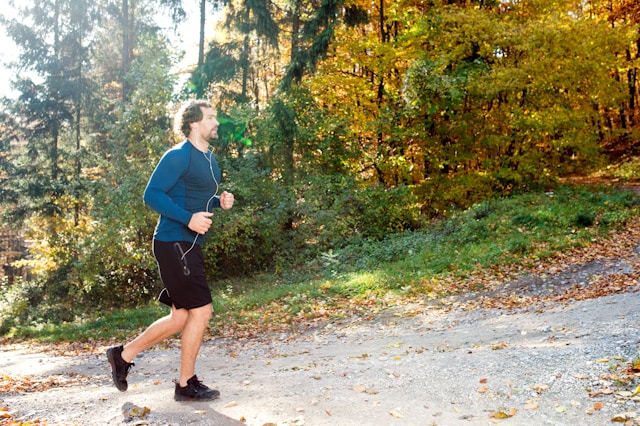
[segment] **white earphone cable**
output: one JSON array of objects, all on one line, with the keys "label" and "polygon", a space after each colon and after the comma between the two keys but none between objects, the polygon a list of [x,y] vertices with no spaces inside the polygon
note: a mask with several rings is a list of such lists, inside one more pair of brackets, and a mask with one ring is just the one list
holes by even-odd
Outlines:
[{"label": "white earphone cable", "polygon": [[[208,160],[210,172],[216,187],[214,194],[208,199],[205,212],[209,212],[210,208],[210,204],[217,195],[219,190],[219,184],[215,176],[212,166],[212,159],[213,153],[208,149],[207,152],[203,152],[204,157]],[[190,247],[187,251],[183,253],[181,257],[182,262],[186,256],[194,247],[200,234],[194,231],[196,235]],[[208,152],[209,156],[206,156]]]}]

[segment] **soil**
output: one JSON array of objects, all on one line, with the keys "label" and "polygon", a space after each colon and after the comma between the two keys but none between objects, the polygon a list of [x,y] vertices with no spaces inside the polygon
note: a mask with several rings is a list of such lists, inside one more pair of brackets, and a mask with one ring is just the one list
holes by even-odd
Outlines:
[{"label": "soil", "polygon": [[[480,296],[509,300],[515,295],[531,303],[479,307],[463,303],[405,305],[387,310],[373,319],[355,318],[327,323],[304,332],[265,336],[257,339],[213,339],[204,343],[196,370],[206,384],[221,391],[221,399],[208,402],[174,402],[172,380],[177,377],[179,350],[177,342],[139,355],[129,375],[129,391],[120,393],[112,384],[104,346],[77,353],[57,353],[17,344],[0,348],[0,375],[5,392],[0,394],[0,405],[5,408],[3,424],[90,425],[456,425],[607,425],[627,419],[627,424],[640,424],[640,396],[635,393],[640,378],[637,372],[628,368],[639,356],[640,298],[637,275],[640,270],[639,250],[637,244],[614,257],[602,257],[525,275],[502,284]],[[600,296],[593,290],[607,282],[607,278],[627,279],[625,285]],[[578,294],[582,292],[598,295],[581,301],[576,297],[543,298],[548,294]]]}]

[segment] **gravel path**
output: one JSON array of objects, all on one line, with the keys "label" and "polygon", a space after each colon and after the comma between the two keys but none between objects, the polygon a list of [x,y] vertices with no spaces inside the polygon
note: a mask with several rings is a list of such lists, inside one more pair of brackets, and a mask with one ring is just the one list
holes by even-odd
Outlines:
[{"label": "gravel path", "polygon": [[[110,425],[133,424],[168,425],[468,425],[489,425],[501,422],[507,425],[608,425],[616,415],[640,409],[638,398],[624,391],[635,389],[635,382],[616,387],[618,367],[638,357],[640,317],[640,293],[630,292],[560,305],[522,309],[516,312],[496,309],[466,311],[407,306],[372,321],[355,320],[330,325],[298,336],[284,335],[248,341],[216,340],[205,342],[197,368],[202,379],[222,392],[220,400],[204,403],[173,402],[173,378],[177,377],[179,351],[175,348],[151,350],[138,357],[129,377],[130,390],[122,393],[113,388],[104,352],[68,357],[30,352],[27,347],[15,346],[0,349],[0,373],[5,379],[28,375],[31,381],[53,380],[57,386],[35,392],[15,390],[0,395],[0,404],[8,409],[11,422],[39,420],[46,425]],[[499,421],[501,415],[512,416]]]}]

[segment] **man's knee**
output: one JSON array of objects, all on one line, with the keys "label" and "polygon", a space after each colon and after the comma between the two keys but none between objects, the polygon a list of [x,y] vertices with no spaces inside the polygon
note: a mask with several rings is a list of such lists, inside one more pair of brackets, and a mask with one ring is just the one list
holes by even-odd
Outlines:
[{"label": "man's knee", "polygon": [[189,316],[198,321],[209,324],[208,323],[211,318],[212,314],[212,304],[207,304],[207,305],[197,308],[189,310]]},{"label": "man's knee", "polygon": [[173,327],[179,331],[183,330],[186,324],[189,317],[188,311],[184,309],[177,309],[173,306],[170,318],[172,323]]}]

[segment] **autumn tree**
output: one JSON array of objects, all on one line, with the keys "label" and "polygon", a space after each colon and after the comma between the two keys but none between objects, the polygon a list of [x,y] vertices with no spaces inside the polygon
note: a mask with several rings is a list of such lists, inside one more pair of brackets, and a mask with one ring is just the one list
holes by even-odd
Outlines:
[{"label": "autumn tree", "polygon": [[609,24],[612,31],[619,31],[624,28],[628,28],[631,33],[628,45],[623,49],[625,62],[612,71],[614,78],[626,86],[626,96],[617,106],[608,108],[601,112],[603,117],[601,136],[605,149],[616,157],[635,149],[640,129],[640,82],[637,63],[640,58],[640,30],[636,29],[640,26],[640,4],[634,0],[594,1],[585,2],[583,6],[584,13],[593,19],[606,20]]},{"label": "autumn tree", "polygon": [[[70,297],[95,299],[89,295],[101,276],[126,282],[129,276],[140,276],[141,286],[155,285],[155,278],[127,269],[129,262],[139,262],[138,252],[128,253],[120,247],[132,248],[125,237],[117,244],[106,237],[115,235],[101,227],[106,224],[121,237],[133,233],[134,250],[146,250],[146,240],[139,237],[150,233],[153,220],[133,191],[129,191],[109,202],[116,212],[119,201],[129,201],[129,207],[139,214],[134,221],[124,221],[125,215],[114,218],[104,208],[105,191],[115,196],[121,189],[142,185],[146,170],[131,165],[157,159],[157,153],[167,146],[169,126],[166,111],[173,85],[170,69],[176,58],[168,53],[166,41],[153,21],[150,7],[136,8],[140,2],[129,0],[128,4],[130,31],[126,37],[113,37],[113,34],[124,34],[119,3],[107,1],[92,2],[52,0],[21,8],[21,18],[2,22],[21,50],[15,87],[21,95],[14,101],[7,101],[11,119],[3,129],[3,138],[11,142],[3,146],[3,169],[7,178],[2,180],[3,209],[15,224],[22,219],[28,236],[32,241],[30,260],[24,261],[36,278],[29,288],[48,289],[41,295],[52,301],[60,299],[57,308],[63,314]],[[114,248],[111,259],[104,246],[95,247],[96,242],[104,242]],[[115,259],[123,263],[121,269],[104,270]],[[123,56],[123,38],[129,39],[129,53]],[[96,238],[95,232],[105,232],[104,238]],[[142,15],[134,20],[134,10]],[[124,63],[128,74],[122,75]]]}]

